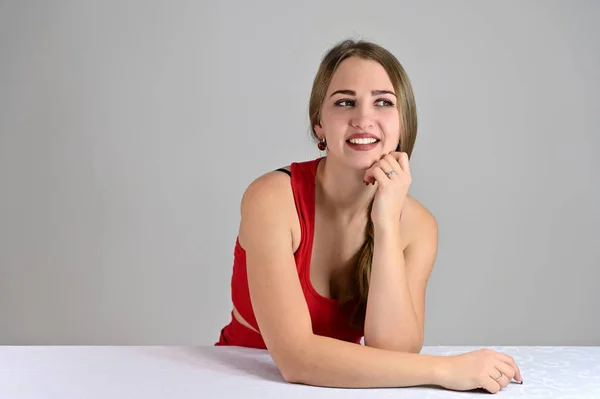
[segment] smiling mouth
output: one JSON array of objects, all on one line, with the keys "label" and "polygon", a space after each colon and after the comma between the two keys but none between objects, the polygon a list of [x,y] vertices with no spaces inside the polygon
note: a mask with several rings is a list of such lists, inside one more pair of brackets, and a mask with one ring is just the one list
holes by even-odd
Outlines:
[{"label": "smiling mouth", "polygon": [[378,143],[379,141],[378,139],[370,138],[359,138],[355,139],[351,139],[347,140],[348,143],[358,145],[365,145]]}]

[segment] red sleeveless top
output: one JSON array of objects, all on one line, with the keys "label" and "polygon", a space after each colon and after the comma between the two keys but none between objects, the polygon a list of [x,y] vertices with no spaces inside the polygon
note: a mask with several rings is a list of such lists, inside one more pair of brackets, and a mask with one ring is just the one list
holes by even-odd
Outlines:
[{"label": "red sleeveless top", "polygon": [[[301,240],[298,248],[294,256],[300,282],[312,321],[313,333],[350,342],[359,343],[363,335],[363,330],[351,327],[350,322],[351,312],[355,302],[350,302],[341,307],[337,300],[325,297],[317,293],[310,281],[310,266],[314,233],[315,199],[315,183],[316,173],[318,162],[323,158],[318,158],[310,161],[292,163],[290,167],[291,175],[291,185],[301,228]],[[231,286],[232,302],[244,320],[260,332],[253,310],[250,297],[247,278],[245,252],[236,238]],[[230,323],[223,328],[216,346],[227,345],[267,349],[261,335],[247,328],[235,319],[232,311]]]}]

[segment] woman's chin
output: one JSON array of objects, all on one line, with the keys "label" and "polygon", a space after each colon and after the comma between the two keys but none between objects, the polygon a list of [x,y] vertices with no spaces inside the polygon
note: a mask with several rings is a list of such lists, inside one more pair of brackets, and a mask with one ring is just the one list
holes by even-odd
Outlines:
[{"label": "woman's chin", "polygon": [[373,164],[380,158],[375,156],[365,157],[361,156],[360,159],[347,159],[346,164],[349,167],[356,170],[366,170],[373,166]]},{"label": "woman's chin", "polygon": [[349,168],[357,170],[364,170],[368,169],[376,162],[382,157],[381,151],[363,151],[359,152],[355,151],[350,152],[352,153],[344,153],[340,156],[339,154],[333,154],[330,152],[327,154],[329,159],[334,158],[336,159],[336,163],[339,162]]}]

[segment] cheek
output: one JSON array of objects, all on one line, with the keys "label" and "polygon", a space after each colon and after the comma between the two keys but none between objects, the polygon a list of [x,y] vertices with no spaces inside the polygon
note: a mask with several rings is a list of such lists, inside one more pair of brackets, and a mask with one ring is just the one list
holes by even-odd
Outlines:
[{"label": "cheek", "polygon": [[395,110],[390,110],[390,112],[383,113],[380,118],[380,122],[384,129],[388,134],[399,134],[400,126],[400,120],[398,112]]},{"label": "cheek", "polygon": [[341,112],[338,110],[332,110],[325,112],[323,112],[322,117],[323,122],[325,126],[336,126],[346,124],[348,120],[348,116],[347,113]]}]

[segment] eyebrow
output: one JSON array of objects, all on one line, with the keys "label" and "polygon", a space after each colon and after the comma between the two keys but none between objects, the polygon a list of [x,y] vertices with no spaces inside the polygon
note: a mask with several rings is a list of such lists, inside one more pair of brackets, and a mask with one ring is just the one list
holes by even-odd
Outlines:
[{"label": "eyebrow", "polygon": [[[356,92],[353,90],[344,89],[342,90],[338,90],[332,93],[330,97],[331,97],[336,94],[344,94],[354,96],[356,96]],[[396,96],[397,95],[393,92],[388,90],[373,90],[372,92],[371,90],[371,95],[376,96],[374,95],[389,94]]]}]

